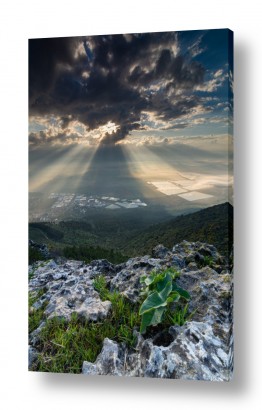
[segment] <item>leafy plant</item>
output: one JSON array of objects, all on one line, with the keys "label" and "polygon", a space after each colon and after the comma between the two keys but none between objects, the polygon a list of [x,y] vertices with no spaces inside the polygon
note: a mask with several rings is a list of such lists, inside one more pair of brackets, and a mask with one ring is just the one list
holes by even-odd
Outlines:
[{"label": "leafy plant", "polygon": [[166,313],[170,314],[170,307],[181,298],[187,300],[191,299],[189,293],[176,285],[175,280],[179,275],[178,272],[171,268],[160,272],[152,271],[149,276],[143,276],[140,281],[146,285],[146,286],[141,295],[146,297],[141,306],[138,314],[141,316],[141,321],[140,332],[145,333],[148,326],[153,326],[162,322]]}]

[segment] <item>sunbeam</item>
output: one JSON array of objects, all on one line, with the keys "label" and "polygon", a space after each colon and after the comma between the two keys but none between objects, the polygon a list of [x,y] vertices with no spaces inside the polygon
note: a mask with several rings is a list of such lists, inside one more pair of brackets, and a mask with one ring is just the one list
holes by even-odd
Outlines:
[{"label": "sunbeam", "polygon": [[[57,159],[53,159],[50,165],[48,157],[46,159],[46,163],[36,172],[32,171],[30,166],[30,172],[29,187],[30,191],[50,191],[48,192],[74,191],[78,187],[81,176],[85,173],[94,154],[94,148],[90,149],[79,144],[77,144],[66,150],[63,155],[60,154]],[[72,183],[68,184],[68,179],[70,179]],[[33,164],[33,170],[34,168],[34,162]]]},{"label": "sunbeam", "polygon": [[178,198],[188,201],[192,201],[207,200],[216,203],[219,201],[232,201],[231,187],[233,183],[232,171],[229,166],[230,162],[229,159],[228,140],[225,138],[223,142],[219,141],[217,145],[212,139],[203,144],[203,141],[189,141],[185,144],[154,146],[143,145],[138,147],[133,144],[128,144],[124,145],[124,150],[128,159],[128,163],[130,171],[134,178],[137,178],[145,182],[150,186],[151,192],[147,195],[151,197],[160,193],[172,197],[175,202]]}]

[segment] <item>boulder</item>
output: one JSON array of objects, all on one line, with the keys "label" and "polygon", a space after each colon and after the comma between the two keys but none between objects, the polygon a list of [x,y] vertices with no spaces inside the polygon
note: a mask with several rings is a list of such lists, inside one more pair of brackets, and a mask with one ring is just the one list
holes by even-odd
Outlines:
[{"label": "boulder", "polygon": [[98,261],[97,265],[93,263],[89,266],[83,266],[83,263],[78,261],[67,261],[67,263],[62,265],[58,265],[50,261],[49,263],[36,269],[34,273],[34,277],[29,281],[29,291],[34,292],[44,289],[45,293],[34,303],[34,309],[42,308],[44,302],[48,302],[44,312],[46,319],[50,319],[54,317],[62,318],[66,320],[70,320],[73,313],[76,313],[88,320],[95,321],[104,319],[109,313],[111,306],[111,302],[101,300],[98,293],[94,290],[92,277],[97,273],[101,266],[105,266],[104,261]]}]

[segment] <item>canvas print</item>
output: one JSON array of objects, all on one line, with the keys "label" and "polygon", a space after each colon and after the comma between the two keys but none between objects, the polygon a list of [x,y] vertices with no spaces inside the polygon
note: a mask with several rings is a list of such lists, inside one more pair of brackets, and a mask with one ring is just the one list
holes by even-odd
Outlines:
[{"label": "canvas print", "polygon": [[233,70],[233,33],[228,29],[163,32],[29,39],[29,328],[29,370],[38,372],[77,373],[88,375],[128,376],[191,380],[230,381],[233,369]]}]

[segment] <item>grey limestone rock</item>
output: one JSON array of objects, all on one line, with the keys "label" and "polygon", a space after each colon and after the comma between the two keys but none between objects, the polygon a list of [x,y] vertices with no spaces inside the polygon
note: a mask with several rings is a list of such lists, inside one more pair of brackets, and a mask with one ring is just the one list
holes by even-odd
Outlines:
[{"label": "grey limestone rock", "polygon": [[83,374],[92,375],[97,375],[101,374],[106,375],[116,375],[120,376],[124,374],[125,359],[124,354],[124,350],[122,346],[111,340],[105,337],[102,350],[96,361],[96,365],[88,362],[83,362],[82,370]]},{"label": "grey limestone rock", "polygon": [[170,327],[169,332],[173,340],[168,346],[155,345],[152,339],[144,339],[141,335],[134,350],[128,349],[123,343],[119,344],[109,339],[105,339],[102,350],[94,363],[83,362],[82,374],[97,375],[138,376],[142,377],[163,378],[168,378],[192,380],[227,381],[230,379],[232,370],[232,350],[217,336],[213,332],[212,326],[207,323],[199,322],[189,322],[181,327]]},{"label": "grey limestone rock", "polygon": [[152,253],[153,257],[162,259],[166,257],[171,255],[171,253],[169,249],[168,249],[164,246],[160,244],[161,245],[157,245],[154,249],[153,247]]},{"label": "grey limestone rock", "polygon": [[76,313],[88,320],[96,321],[104,319],[110,311],[111,305],[110,301],[101,301],[99,294],[94,290],[92,276],[93,268],[89,266],[83,266],[82,262],[74,261],[67,261],[67,263],[59,266],[52,261],[40,267],[34,272],[34,276],[29,283],[29,290],[35,293],[41,289],[45,289],[45,294],[34,303],[34,308],[38,309],[42,306],[44,301],[48,302],[44,312],[46,319],[57,317],[70,320],[72,314]]}]

